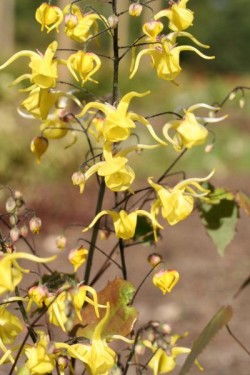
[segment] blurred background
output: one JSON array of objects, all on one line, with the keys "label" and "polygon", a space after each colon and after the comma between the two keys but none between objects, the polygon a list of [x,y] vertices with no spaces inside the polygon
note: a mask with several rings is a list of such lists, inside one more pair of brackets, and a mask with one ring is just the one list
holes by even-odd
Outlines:
[{"label": "blurred background", "polygon": [[[120,81],[121,96],[130,91],[144,92],[150,89],[152,94],[140,99],[133,99],[131,107],[135,112],[148,116],[163,111],[178,111],[195,103],[204,102],[208,104],[220,103],[235,86],[250,86],[250,4],[249,0],[190,0],[187,6],[195,12],[194,26],[187,30],[199,40],[211,47],[203,52],[216,56],[216,60],[205,60],[190,52],[182,52],[181,57],[182,74],[176,79],[177,85],[157,79],[150,67],[150,59],[144,56],[138,72],[132,80],[126,79]],[[0,72],[0,183],[22,191],[30,207],[34,208],[43,221],[44,248],[49,251],[54,248],[55,233],[59,234],[63,225],[92,219],[93,200],[80,196],[77,188],[72,186],[71,177],[83,161],[87,150],[86,144],[80,137],[74,146],[67,148],[71,140],[70,134],[61,140],[51,140],[49,149],[43,157],[40,165],[36,164],[35,159],[29,150],[31,139],[40,134],[39,122],[21,118],[17,112],[16,107],[26,94],[17,91],[17,87],[10,88],[9,84],[17,77],[27,71],[27,59],[23,58]],[[231,302],[232,296],[249,273],[249,219],[243,214],[238,227],[238,232],[225,257],[220,259],[195,213],[192,218],[167,231],[163,241],[157,245],[170,266],[180,271],[183,282],[168,299],[168,305],[163,305],[161,293],[156,293],[149,279],[143,290],[150,300],[146,302],[143,292],[138,302],[139,307],[146,311],[151,319],[167,319],[179,333],[190,330],[189,345],[222,303]],[[204,176],[216,166],[215,184],[225,186],[233,191],[240,190],[250,194],[249,166],[250,162],[250,101],[246,91],[245,108],[239,108],[242,97],[239,93],[233,101],[227,102],[220,114],[229,114],[227,120],[209,127],[212,131],[209,142],[216,141],[210,153],[204,153],[204,145],[189,151],[173,171],[185,170],[188,176]],[[22,49],[44,51],[49,43],[56,38],[61,48],[74,48],[74,44],[60,34],[40,32],[40,26],[34,19],[35,10],[44,1],[36,0],[0,0],[0,63],[4,62],[10,55]],[[216,339],[201,359],[208,375],[249,375],[249,358],[225,332]],[[174,160],[176,153],[169,147],[153,153],[144,152],[142,157],[134,157],[132,165],[143,184],[147,175],[159,176]],[[120,44],[129,45],[141,32],[141,24],[151,19],[153,12],[166,7],[169,2],[159,0],[149,4],[152,9],[145,9],[140,18],[129,18],[124,15],[120,18]],[[234,305],[235,313],[232,327],[246,346],[249,346],[249,298],[243,293]],[[98,96],[110,94],[112,68],[107,60],[103,59],[103,68],[96,75],[99,85],[87,84],[86,88]],[[137,274],[138,268],[145,274],[148,269],[145,255],[153,249],[139,249],[137,258],[131,251],[132,276]],[[89,4],[108,18],[111,11],[105,0],[81,1],[83,8]],[[92,42],[89,48],[99,53],[111,49],[107,36],[101,36],[98,43]],[[128,77],[131,58],[130,53],[121,65],[121,77]],[[92,184],[94,178],[87,183],[86,196],[95,192]],[[75,246],[75,241],[80,232],[71,232],[70,246]],[[130,1],[122,0],[119,10],[127,10]],[[153,125],[161,127],[168,119],[160,118]],[[68,4],[67,0],[52,1],[62,7]],[[63,79],[67,81],[72,79],[66,74]],[[199,374],[195,369],[191,374]],[[142,263],[141,250],[144,254]],[[185,45],[185,40],[179,40]],[[61,56],[66,59],[67,54]]]},{"label": "blurred background", "polygon": [[[250,5],[249,0],[190,0],[188,4],[195,13],[194,26],[187,30],[202,42],[209,45],[210,49],[202,52],[216,56],[215,60],[205,60],[191,52],[182,52],[181,59],[182,72],[176,81],[179,86],[157,79],[155,73],[151,73],[150,60],[147,56],[143,58],[138,72],[132,80],[120,80],[121,95],[133,89],[140,92],[150,89],[152,93],[141,100],[137,99],[132,101],[139,110],[147,115],[168,110],[177,111],[198,102],[205,102],[209,104],[220,103],[231,89],[239,85],[247,86],[250,82],[249,68],[250,50],[250,25],[249,21]],[[29,61],[24,57],[0,72],[0,108],[2,120],[0,124],[1,133],[0,142],[1,153],[0,166],[1,181],[6,184],[11,180],[15,169],[14,181],[26,183],[46,178],[46,181],[57,180],[69,170],[76,169],[81,162],[77,159],[82,153],[82,141],[65,151],[63,147],[71,141],[51,141],[55,146],[50,148],[39,168],[35,165],[32,155],[27,151],[32,137],[39,134],[38,122],[20,119],[16,112],[17,103],[24,99],[24,94],[18,92],[16,87],[10,89],[8,86],[14,78],[27,71],[24,65]],[[215,163],[220,175],[229,176],[235,167],[235,173],[244,175],[249,170],[250,150],[248,146],[250,140],[248,115],[250,110],[250,103],[246,99],[244,109],[239,109],[240,94],[233,101],[227,104],[222,114],[230,114],[228,119],[212,127],[216,141],[212,152],[202,157],[204,150],[203,146],[189,152],[179,169],[190,165],[195,172],[201,170],[210,170]],[[1,0],[0,5],[0,64],[13,53],[22,49],[39,49],[42,53],[51,41],[58,38],[60,48],[69,48],[75,45],[62,34],[40,32],[40,26],[34,19],[35,10],[43,2],[39,0]],[[145,9],[139,18],[122,16],[120,20],[120,43],[124,45],[131,43],[135,36],[141,35],[141,25],[151,19],[153,12],[166,7],[168,2],[159,0],[149,4],[152,9]],[[98,95],[109,95],[111,88],[111,80],[107,80],[107,72],[111,72],[111,66],[103,59],[104,69],[95,74],[100,85],[87,84],[87,90],[93,91]],[[101,53],[109,48],[109,37],[101,36],[98,43],[92,42],[90,49]],[[105,1],[92,0],[90,5],[108,17],[112,11]],[[121,65],[121,70],[127,77],[132,54],[128,54]],[[161,161],[163,157],[172,158],[176,154],[169,149],[158,152],[156,157]],[[126,10],[130,2],[126,0],[120,2],[120,10]],[[67,4],[67,0],[53,1],[63,8]],[[180,44],[193,44],[188,39],[180,38]],[[80,2],[84,10],[89,10],[87,1]],[[148,156],[148,162],[152,162],[152,155]],[[67,57],[67,53],[60,53],[63,58]],[[154,168],[160,165],[153,160]],[[139,172],[143,174],[143,169],[140,165]],[[65,81],[72,79],[66,75]]]}]

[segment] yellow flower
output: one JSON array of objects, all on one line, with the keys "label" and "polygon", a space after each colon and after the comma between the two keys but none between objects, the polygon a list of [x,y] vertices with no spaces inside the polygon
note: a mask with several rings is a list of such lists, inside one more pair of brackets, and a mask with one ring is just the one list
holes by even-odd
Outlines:
[{"label": "yellow flower", "polygon": [[0,340],[2,340],[3,344],[11,344],[16,338],[23,330],[23,327],[21,322],[18,317],[12,314],[6,309],[6,305],[2,305],[1,307],[0,305]]},{"label": "yellow flower", "polygon": [[[190,215],[193,210],[194,204],[194,197],[201,198],[201,199],[209,193],[209,190],[203,188],[199,183],[200,182],[206,181],[213,175],[214,171],[212,171],[207,177],[203,178],[192,178],[184,180],[179,183],[173,188],[166,188],[160,185],[153,182],[152,178],[148,178],[148,182],[155,190],[158,196],[158,199],[154,205],[154,211],[157,207],[161,207],[162,217],[168,221],[169,225],[174,225],[183,220]],[[193,187],[197,189],[197,193],[193,188]]]},{"label": "yellow flower", "polygon": [[166,80],[173,80],[179,75],[181,71],[180,62],[180,53],[183,51],[192,51],[200,56],[205,59],[214,59],[214,56],[208,56],[202,53],[196,48],[192,46],[186,45],[180,46],[176,45],[176,38],[180,36],[187,37],[193,41],[200,46],[207,48],[208,46],[204,45],[199,42],[190,34],[186,32],[175,32],[161,37],[157,43],[153,46],[151,45],[150,47],[139,52],[136,58],[132,60],[130,80],[134,76],[138,69],[141,58],[145,55],[149,55],[151,57],[152,65],[156,70],[158,78]]},{"label": "yellow flower", "polygon": [[48,337],[44,332],[39,332],[39,341],[32,347],[26,347],[24,351],[28,359],[25,364],[25,366],[29,371],[29,375],[40,375],[47,374],[52,372],[56,365],[55,356],[52,351],[52,347]]},{"label": "yellow flower", "polygon": [[[159,41],[158,39],[158,35],[163,31],[164,25],[159,21],[153,20],[149,20],[151,21],[144,23],[142,29],[144,34],[147,35],[146,41],[149,42],[155,42]],[[153,48],[153,44],[151,47]]]},{"label": "yellow flower", "polygon": [[46,27],[48,33],[54,29],[58,32],[59,32],[58,26],[62,23],[64,16],[62,11],[59,7],[55,6],[52,6],[46,3],[42,3],[37,9],[35,15],[37,22],[41,24],[41,31],[43,31]]},{"label": "yellow flower", "polygon": [[[180,337],[180,335],[172,335],[170,341],[169,347],[166,351],[159,347],[156,343],[152,344],[149,340],[143,340],[143,344],[151,350],[153,354],[153,356],[148,363],[148,367],[153,370],[153,375],[165,374],[169,372],[173,371],[176,366],[176,358],[182,354],[186,354],[190,353],[191,349],[185,347],[181,347],[175,346],[176,342]],[[201,371],[203,369],[197,361],[195,363]]]},{"label": "yellow flower", "polygon": [[[203,144],[207,138],[208,132],[206,128],[199,121],[206,123],[211,123],[218,122],[225,119],[227,116],[219,117],[221,118],[211,117],[203,117],[201,118],[194,115],[193,112],[196,109],[201,108],[205,108],[216,111],[220,108],[201,103],[192,106],[185,110],[185,114],[183,119],[174,120],[164,125],[163,130],[163,134],[168,141],[173,144],[176,151],[181,151],[185,148],[189,149],[197,145]],[[169,135],[169,132],[172,128],[176,133],[172,139]]]},{"label": "yellow flower", "polygon": [[175,270],[160,270],[160,271],[153,275],[153,284],[160,289],[163,293],[164,294],[169,293],[178,282],[179,280],[179,273]]},{"label": "yellow flower", "polygon": [[0,256],[0,272],[1,276],[0,281],[0,294],[8,292],[14,291],[15,287],[22,281],[23,273],[27,273],[30,271],[21,268],[17,262],[17,259],[26,259],[34,262],[41,263],[49,262],[54,260],[57,257],[55,256],[48,258],[39,258],[34,255],[20,252],[21,253],[14,253],[8,254],[10,253],[3,254],[3,252]]},{"label": "yellow flower", "polygon": [[36,285],[32,287],[31,287],[28,292],[29,301],[27,307],[27,311],[29,311],[33,302],[35,302],[38,307],[41,308],[42,308],[45,301],[49,294],[49,292],[46,286],[44,285]]},{"label": "yellow flower", "polygon": [[181,31],[186,29],[191,26],[192,26],[194,17],[192,10],[186,9],[186,5],[189,0],[181,0],[177,2],[174,2],[171,4],[169,9],[165,9],[158,12],[154,17],[154,19],[158,20],[160,18],[166,16],[169,20],[169,28],[174,31]]},{"label": "yellow flower", "polygon": [[124,209],[119,212],[109,210],[105,210],[98,213],[89,226],[82,231],[84,232],[93,227],[98,220],[105,215],[110,215],[113,221],[116,236],[125,240],[130,239],[134,237],[137,221],[137,216],[140,215],[146,216],[151,222],[154,230],[155,240],[157,240],[156,235],[156,228],[163,228],[155,219],[151,214],[144,210],[137,210],[128,214]]},{"label": "yellow flower", "polygon": [[[74,358],[78,359],[83,362],[86,367],[87,371],[89,375],[108,375],[113,366],[116,364],[117,356],[115,352],[107,344],[106,339],[102,337],[103,330],[108,322],[110,314],[110,306],[108,302],[106,312],[104,316],[99,322],[96,326],[92,335],[91,344],[89,345],[79,343],[71,345],[64,343],[56,343],[56,348],[60,349],[63,348],[67,349],[68,355]],[[127,342],[131,343],[131,340],[128,340],[124,337],[117,335],[110,338],[119,338]]]},{"label": "yellow flower", "polygon": [[94,13],[89,13],[83,14],[78,6],[70,4],[64,8],[65,20],[65,34],[70,38],[78,42],[83,43],[93,36],[93,34],[98,34],[98,25],[97,20],[105,20],[105,18],[98,15]]},{"label": "yellow flower", "polygon": [[98,71],[101,65],[101,62],[99,58],[96,54],[88,52],[80,51],[79,51],[69,56],[69,57],[67,61],[67,66],[69,70],[77,81],[81,80],[81,84],[83,87],[83,84],[89,80],[96,83],[98,82],[94,80],[90,77],[95,74],[96,71]]},{"label": "yellow flower", "polygon": [[[0,66],[0,69],[3,69],[10,64],[21,57],[29,57],[30,59],[29,67],[31,68],[31,74],[26,74],[22,75],[13,82],[14,85],[20,82],[25,79],[30,79],[30,81],[38,86],[43,89],[55,87],[58,75],[57,68],[58,64],[58,60],[54,57],[57,49],[58,43],[54,40],[48,47],[44,55],[31,51],[25,50],[19,52],[15,54],[8,60],[4,64]],[[59,61],[62,63],[64,61]]]},{"label": "yellow flower", "polygon": [[[83,306],[86,302],[94,306],[95,313],[98,318],[99,318],[99,312],[98,308],[100,307],[102,308],[107,306],[100,305],[98,304],[98,300],[97,293],[94,288],[91,287],[87,285],[83,285],[79,284],[76,289],[75,287],[71,293],[71,294],[73,305],[75,309],[77,316],[80,321],[82,321],[81,311],[83,307]],[[92,298],[91,300],[90,296],[91,294]]]},{"label": "yellow flower", "polygon": [[129,147],[123,150],[118,152],[113,157],[112,152],[112,144],[109,142],[105,142],[103,149],[103,155],[105,160],[100,162],[96,163],[87,170],[84,174],[80,172],[76,172],[72,177],[73,184],[80,186],[80,194],[84,191],[85,184],[88,179],[95,173],[104,178],[106,186],[111,190],[116,192],[120,191],[124,191],[129,189],[135,178],[135,174],[133,170],[128,166],[126,164],[128,160],[125,155],[132,151],[136,150],[140,150],[144,148],[153,148],[156,146],[152,145],[153,146],[140,145]]},{"label": "yellow flower", "polygon": [[111,142],[119,142],[125,140],[130,136],[131,130],[136,127],[135,122],[136,120],[147,126],[150,133],[156,141],[160,143],[165,145],[166,143],[159,139],[155,133],[152,127],[147,120],[143,117],[130,111],[128,113],[128,107],[130,102],[133,97],[142,97],[150,93],[148,92],[142,94],[135,92],[130,92],[121,98],[117,108],[107,103],[105,104],[98,102],[91,102],[86,105],[81,113],[76,117],[82,117],[92,108],[102,112],[106,115],[102,130],[104,139]]},{"label": "yellow flower", "polygon": [[[66,107],[69,99],[73,100],[78,106],[82,107],[80,101],[70,92],[64,92],[56,90],[50,89],[43,89],[35,85],[34,85],[29,88],[30,92],[27,98],[23,101],[18,109],[19,114],[23,117],[32,119],[37,118],[42,120],[46,120],[49,114],[50,118],[51,119],[55,117],[55,114],[58,114],[63,111]],[[57,109],[50,116],[49,113],[54,106]]]},{"label": "yellow flower", "polygon": [[86,258],[88,254],[88,250],[82,247],[79,248],[71,250],[69,254],[68,258],[70,262],[74,267],[74,272],[76,272],[79,267],[86,261]]},{"label": "yellow flower", "polygon": [[60,327],[64,333],[65,331],[66,333],[65,323],[67,322],[68,318],[67,313],[66,315],[68,300],[68,292],[64,290],[58,293],[58,295],[51,293],[49,295],[45,300],[45,304],[48,308],[49,321],[53,324]]}]

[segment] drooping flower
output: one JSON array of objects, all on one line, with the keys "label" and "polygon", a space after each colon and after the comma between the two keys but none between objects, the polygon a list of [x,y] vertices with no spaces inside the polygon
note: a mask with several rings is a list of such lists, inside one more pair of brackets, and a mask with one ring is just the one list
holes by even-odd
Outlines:
[{"label": "drooping flower", "polygon": [[[227,116],[219,117],[221,118],[211,117],[199,117],[194,115],[193,111],[200,108],[205,108],[216,111],[220,108],[207,105],[203,103],[199,103],[190,107],[185,110],[184,118],[171,121],[165,124],[163,128],[163,134],[167,140],[173,145],[176,151],[181,151],[185,148],[189,149],[193,147],[204,143],[208,135],[208,131],[202,123],[213,123],[218,122],[224,120]],[[171,129],[175,131],[175,135],[171,138],[169,132]]]},{"label": "drooping flower", "polygon": [[166,17],[169,19],[169,28],[174,31],[181,31],[186,29],[191,26],[192,26],[194,17],[193,12],[189,9],[186,8],[187,2],[190,0],[180,0],[177,2],[172,2],[172,3],[168,9],[165,9],[158,12],[154,17],[154,19],[158,20],[159,18]]},{"label": "drooping flower", "polygon": [[40,308],[42,308],[44,303],[46,299],[49,295],[49,292],[46,286],[44,285],[36,285],[32,287],[31,287],[28,292],[29,301],[27,307],[27,311],[29,311],[33,302]]},{"label": "drooping flower", "polygon": [[60,8],[56,6],[52,6],[46,3],[42,3],[37,9],[35,15],[37,22],[41,24],[41,31],[44,31],[45,27],[48,33],[54,29],[58,32],[59,32],[58,26],[63,22],[63,18],[64,18],[63,12]]},{"label": "drooping flower", "polygon": [[164,294],[169,293],[178,282],[179,280],[179,273],[175,270],[166,270],[162,269],[155,274],[154,273],[153,280],[152,280],[154,285],[160,289],[163,293]]},{"label": "drooping flower", "polygon": [[[48,140],[47,138],[40,136],[38,137],[34,137],[31,142],[30,147],[31,151],[35,154],[37,163],[40,164],[40,160],[41,156],[45,153],[48,148],[49,145]],[[33,231],[33,233],[37,233],[40,231]]]},{"label": "drooping flower", "polygon": [[208,46],[202,44],[195,38],[190,34],[186,32],[174,32],[165,36],[157,37],[159,39],[155,41],[157,42],[152,41],[153,44],[149,47],[139,52],[136,58],[132,60],[130,80],[134,76],[138,69],[141,58],[145,55],[149,55],[151,57],[152,65],[155,68],[158,78],[171,81],[175,79],[180,73],[182,69],[180,65],[180,53],[183,51],[190,51],[194,52],[200,56],[205,59],[214,59],[214,56],[208,56],[204,54],[196,48],[192,46],[186,45],[182,45],[178,46],[176,43],[176,38],[181,36],[190,38],[193,42],[202,47],[207,48]]},{"label": "drooping flower", "polygon": [[[71,292],[71,296],[73,305],[75,309],[76,314],[79,320],[82,321],[81,311],[83,307],[84,304],[87,303],[91,304],[94,308],[96,316],[99,318],[99,308],[103,308],[107,307],[99,304],[98,303],[98,299],[96,290],[92,287],[87,285],[81,284],[77,285]],[[91,296],[92,298],[89,297]]]},{"label": "drooping flower", "polygon": [[[26,57],[30,58],[29,66],[31,69],[31,74],[24,74],[17,78],[12,84],[16,84],[22,81],[22,80],[29,79],[31,83],[36,85],[43,89],[46,89],[55,87],[58,76],[58,70],[57,72],[58,64],[59,60],[55,58],[55,54],[57,50],[58,44],[55,40],[49,45],[44,54],[38,53],[32,51],[26,50],[21,51],[15,54],[8,60],[4,64],[0,66],[0,69],[3,69],[21,57]],[[65,63],[61,59],[60,62]]]},{"label": "drooping flower", "polygon": [[85,82],[89,80],[96,83],[98,82],[96,81],[91,78],[99,69],[101,65],[101,61],[99,57],[95,54],[90,52],[78,51],[70,56],[67,60],[67,66],[69,70],[74,77],[77,81],[81,80],[81,85],[83,86]]},{"label": "drooping flower", "polygon": [[[185,347],[181,347],[175,346],[176,342],[180,338],[180,334],[171,336],[169,347],[166,351],[157,345],[157,342],[153,343],[148,340],[143,340],[143,344],[151,350],[153,354],[153,356],[150,360],[147,365],[152,370],[154,375],[165,374],[173,371],[176,366],[176,358],[182,354],[186,354],[190,353],[191,349]],[[195,363],[201,371],[203,369],[200,365],[196,359]]]},{"label": "drooping flower", "polygon": [[23,326],[21,322],[18,317],[9,312],[6,308],[6,305],[2,305],[1,307],[0,305],[0,340],[2,340],[3,344],[11,344],[22,331],[23,330]]},{"label": "drooping flower", "polygon": [[102,129],[104,140],[112,142],[119,142],[125,140],[130,136],[131,130],[136,127],[135,120],[145,125],[148,129],[153,138],[158,142],[165,145],[166,143],[159,138],[154,131],[152,127],[147,120],[143,117],[130,111],[128,111],[128,107],[132,98],[135,97],[142,97],[150,93],[148,92],[142,94],[135,92],[130,92],[121,98],[117,108],[107,103],[93,102],[86,104],[82,111],[77,117],[82,117],[92,108],[103,112],[106,116]]},{"label": "drooping flower", "polygon": [[29,375],[40,375],[47,374],[52,372],[56,365],[56,356],[53,352],[52,348],[53,346],[48,337],[44,332],[40,331],[39,334],[39,341],[32,347],[26,346],[24,352],[28,359],[25,364],[25,366],[29,371]]},{"label": "drooping flower", "polygon": [[161,212],[164,219],[168,221],[169,225],[174,225],[183,220],[190,215],[193,210],[194,206],[194,198],[206,199],[204,198],[210,191],[201,186],[199,182],[207,181],[213,175],[214,171],[212,171],[207,177],[203,178],[192,178],[179,182],[175,187],[171,188],[165,187],[161,185],[157,184],[152,181],[152,178],[148,178],[148,182],[155,190],[157,194],[158,198],[154,204],[154,210],[161,207]]},{"label": "drooping flower", "polygon": [[70,251],[69,256],[68,258],[70,262],[74,267],[74,272],[76,272],[79,267],[85,262],[88,254],[88,250],[82,247],[78,247],[80,248],[73,249]]},{"label": "drooping flower", "polygon": [[162,227],[155,219],[151,214],[144,210],[138,210],[128,213],[124,210],[122,210],[119,212],[108,210],[104,210],[97,214],[89,226],[82,231],[84,232],[93,227],[100,218],[105,215],[110,215],[113,221],[116,236],[125,240],[130,239],[134,237],[137,221],[137,216],[139,215],[146,216],[152,223],[154,231],[155,240],[157,240],[156,229]]},{"label": "drooping flower", "polygon": [[94,35],[98,33],[98,21],[105,21],[105,17],[100,17],[97,13],[83,13],[79,7],[74,4],[70,4],[65,7],[63,11],[65,15],[65,28],[64,30],[66,35],[70,38],[80,43],[84,43],[85,42]]},{"label": "drooping flower", "polygon": [[20,252],[14,253],[0,253],[0,272],[1,276],[0,281],[0,295],[6,292],[10,292],[14,291],[15,287],[20,283],[23,277],[23,273],[28,273],[29,270],[21,268],[17,262],[18,259],[24,259],[29,260],[33,262],[42,263],[50,262],[56,259],[56,255],[48,258],[40,258],[34,255],[26,253]]},{"label": "drooping flower", "polygon": [[[71,345],[64,343],[55,343],[57,349],[65,348],[70,356],[79,360],[83,362],[86,367],[87,371],[89,375],[108,375],[113,366],[115,365],[117,360],[117,356],[113,349],[108,346],[106,338],[103,337],[103,332],[107,323],[109,319],[110,313],[110,306],[108,302],[107,304],[106,313],[96,326],[92,335],[91,339],[91,343],[88,345],[79,343]],[[116,334],[115,338],[121,339],[127,342],[131,343],[131,340],[128,340],[124,337],[117,335]],[[110,338],[112,341],[112,336]]]}]

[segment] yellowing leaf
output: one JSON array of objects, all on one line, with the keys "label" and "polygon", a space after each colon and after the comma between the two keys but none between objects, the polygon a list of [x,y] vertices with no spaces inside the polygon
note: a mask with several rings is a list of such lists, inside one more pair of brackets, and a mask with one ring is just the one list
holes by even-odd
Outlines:
[{"label": "yellowing leaf", "polygon": [[[129,305],[133,297],[136,288],[129,281],[117,278],[114,280],[109,282],[103,290],[98,293],[98,303],[104,305],[109,301],[110,307],[110,313],[109,320],[103,332],[103,337],[114,335],[128,336],[132,330],[138,315],[137,310],[133,307]],[[99,309],[100,315],[100,319],[96,317],[95,313],[91,305],[87,305],[81,312],[82,322],[76,320],[76,325],[72,332],[74,335],[77,331],[77,335],[83,336],[87,338],[91,338],[94,329],[99,321],[105,315],[106,309],[101,308]]]}]

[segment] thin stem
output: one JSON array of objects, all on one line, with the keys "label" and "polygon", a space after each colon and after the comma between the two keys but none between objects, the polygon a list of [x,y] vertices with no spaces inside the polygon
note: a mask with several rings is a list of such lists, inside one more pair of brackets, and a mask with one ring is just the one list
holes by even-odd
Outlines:
[{"label": "thin stem", "polygon": [[123,239],[120,238],[119,241],[119,246],[121,259],[122,269],[123,279],[126,280],[127,280],[127,273],[126,262],[124,250],[125,248]]},{"label": "thin stem", "polygon": [[[17,303],[25,324],[28,330],[28,334],[29,334],[34,344],[37,340],[37,336],[33,328],[30,324],[25,308],[22,301],[18,300]],[[15,289],[15,295],[18,297],[20,297],[19,290],[17,286]]]},{"label": "thin stem", "polygon": [[[90,276],[95,248],[99,229],[99,220],[94,226],[92,234],[91,242],[87,259],[85,273],[84,277],[84,281],[87,285],[88,284]],[[101,211],[102,207],[103,200],[105,192],[105,184],[104,179],[102,179],[99,190],[99,193],[96,208],[95,215],[96,215]]]},{"label": "thin stem", "polygon": [[[117,25],[113,31],[113,85],[112,104],[113,104],[118,101],[119,95],[119,90],[118,86],[119,76],[119,55],[118,36],[118,23]],[[117,0],[112,0],[112,8],[114,15],[117,15]]]}]

